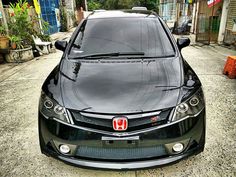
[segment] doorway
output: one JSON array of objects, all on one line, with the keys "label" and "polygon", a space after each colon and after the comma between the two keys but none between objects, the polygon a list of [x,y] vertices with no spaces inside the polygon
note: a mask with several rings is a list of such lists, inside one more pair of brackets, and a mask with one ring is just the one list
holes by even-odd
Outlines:
[{"label": "doorway", "polygon": [[222,1],[217,1],[213,6],[209,7],[206,0],[199,0],[198,2],[199,4],[198,9],[199,7],[198,12],[196,34],[196,42],[200,42],[205,44],[216,43],[218,38],[220,23],[222,11],[222,7],[223,5]]}]

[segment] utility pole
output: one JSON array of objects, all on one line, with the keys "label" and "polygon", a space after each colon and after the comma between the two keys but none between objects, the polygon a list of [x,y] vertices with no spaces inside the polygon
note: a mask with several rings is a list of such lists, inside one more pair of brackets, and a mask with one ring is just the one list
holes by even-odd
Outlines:
[{"label": "utility pole", "polygon": [[8,27],[6,18],[5,13],[3,7],[2,0],[0,0],[0,13],[1,13],[0,17],[0,21],[2,21],[2,22],[6,27],[7,33],[8,35]]}]

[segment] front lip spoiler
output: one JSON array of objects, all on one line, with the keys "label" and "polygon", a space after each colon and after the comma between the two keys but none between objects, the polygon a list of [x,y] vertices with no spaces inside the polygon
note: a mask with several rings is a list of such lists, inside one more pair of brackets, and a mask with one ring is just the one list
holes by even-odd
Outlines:
[{"label": "front lip spoiler", "polygon": [[129,162],[113,162],[97,161],[85,160],[77,158],[73,158],[60,155],[55,153],[51,154],[52,155],[62,161],[76,166],[80,166],[90,168],[96,168],[108,170],[130,170],[143,169],[155,167],[162,166],[169,164],[175,163],[191,155],[195,155],[198,154],[204,150],[204,146],[199,146],[198,144],[198,146],[186,152],[179,155],[174,155],[169,157],[158,159],[141,161]]}]

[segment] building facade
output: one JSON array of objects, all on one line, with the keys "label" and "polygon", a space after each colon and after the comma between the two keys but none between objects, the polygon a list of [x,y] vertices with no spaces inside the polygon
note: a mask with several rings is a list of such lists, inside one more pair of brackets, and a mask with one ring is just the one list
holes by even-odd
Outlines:
[{"label": "building facade", "polygon": [[160,0],[160,3],[159,14],[162,18],[168,25],[169,27],[173,27],[175,22],[177,25],[179,25],[184,21],[187,19],[191,19],[192,17],[193,5],[193,1],[191,0]]},{"label": "building facade", "polygon": [[232,44],[235,45],[236,35],[236,0],[160,0],[160,7],[159,14],[167,24],[169,27],[173,27],[174,23],[181,24],[184,20],[188,19],[192,19],[191,28],[190,32],[196,35],[196,41],[201,42],[205,44],[216,43]]},{"label": "building facade", "polygon": [[[224,23],[225,29],[222,35],[224,36],[223,41],[223,43],[228,44],[232,44],[236,46],[236,0],[227,0],[225,4],[225,11],[227,14],[225,18],[226,18],[225,25]],[[220,41],[218,42],[222,42],[222,38],[219,38]]]},{"label": "building facade", "polygon": [[[236,45],[236,0],[208,0],[207,2],[204,0],[199,0],[196,2],[197,10],[195,30],[196,36],[196,41],[201,42],[207,43],[207,44],[211,43],[215,43],[231,45]],[[211,5],[208,4],[211,3]]]},{"label": "building facade", "polygon": [[221,0],[208,0],[210,1],[203,0],[199,0],[195,2],[196,9],[195,13],[195,19],[193,19],[194,25],[194,27],[193,31],[196,35],[196,40],[197,42],[201,42],[207,44],[209,44],[213,42],[215,43],[218,41],[221,19],[223,15],[222,12],[223,5],[223,1]]}]

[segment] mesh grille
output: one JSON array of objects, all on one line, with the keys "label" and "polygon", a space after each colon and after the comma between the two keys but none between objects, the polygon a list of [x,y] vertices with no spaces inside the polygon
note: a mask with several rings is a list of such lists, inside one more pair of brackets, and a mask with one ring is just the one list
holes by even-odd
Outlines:
[{"label": "mesh grille", "polygon": [[165,148],[162,146],[147,147],[137,148],[100,148],[94,147],[80,146],[77,150],[76,156],[88,158],[98,159],[115,160],[127,160],[142,159],[147,158],[158,157],[162,156],[167,155]]},{"label": "mesh grille", "polygon": [[[112,119],[107,119],[90,117],[81,115],[80,113],[75,111],[71,110],[72,115],[75,121],[75,124],[81,126],[91,128],[95,128],[101,130],[109,131],[113,132],[114,131],[112,125]],[[155,126],[160,125],[167,123],[168,118],[171,110],[164,110],[166,111],[162,111],[158,116],[157,114],[157,121],[153,122],[152,117],[155,117],[153,116],[143,117],[132,119],[128,119],[128,129],[125,131],[133,131],[147,128]],[[128,114],[127,117],[129,117]]]}]

